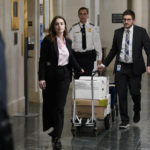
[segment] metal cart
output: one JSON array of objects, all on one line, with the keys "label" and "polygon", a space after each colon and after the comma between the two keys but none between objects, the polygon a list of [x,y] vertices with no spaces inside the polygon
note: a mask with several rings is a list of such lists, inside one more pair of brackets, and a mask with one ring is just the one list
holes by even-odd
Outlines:
[{"label": "metal cart", "polygon": [[[80,127],[85,126],[92,127],[93,129],[93,131],[97,132],[98,129],[96,124],[97,118],[96,120],[94,113],[95,112],[94,108],[95,110],[94,105],[94,92],[93,77],[98,73],[99,75],[99,71],[95,71],[92,73],[91,80],[91,98],[92,102],[91,107],[91,117],[89,118],[84,118],[78,117],[77,113],[76,112],[76,88],[75,83],[76,81],[73,77],[73,96],[74,94],[73,99],[73,117],[71,121],[72,122],[72,126],[71,130],[74,132],[76,132]],[[107,114],[104,119],[104,123],[105,129],[109,129],[110,127],[110,114]]]}]

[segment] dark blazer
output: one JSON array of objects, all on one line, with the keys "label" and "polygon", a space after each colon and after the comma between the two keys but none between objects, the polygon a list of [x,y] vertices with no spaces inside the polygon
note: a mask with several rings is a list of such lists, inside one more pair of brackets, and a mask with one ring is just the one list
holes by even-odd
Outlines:
[{"label": "dark blazer", "polygon": [[6,99],[7,101],[6,92],[6,68],[5,61],[5,57],[4,52],[5,54],[4,50],[5,48],[4,43],[0,32],[0,114],[2,111],[6,111]]},{"label": "dark blazer", "polygon": [[8,150],[12,150],[14,149],[13,146],[13,142],[11,129],[11,125],[9,120],[9,116],[7,110],[7,90],[6,83],[7,85],[6,80],[6,72],[5,55],[5,45],[1,35],[1,32],[0,35],[0,149],[6,150],[10,149]]},{"label": "dark blazer", "polygon": [[[150,66],[150,39],[145,29],[141,27],[134,25],[133,32],[133,43],[132,47],[133,53],[132,52],[133,60],[133,70],[134,74],[139,75],[145,72],[146,70],[144,60],[142,53],[143,47],[145,51],[147,56],[147,66]],[[113,41],[112,48],[103,63],[106,66],[108,66],[114,57],[116,56],[115,66],[114,67],[114,71],[116,70],[116,66],[119,60],[119,57],[121,50],[123,35],[124,29],[122,26],[122,28],[115,30]]]},{"label": "dark blazer", "polygon": [[[43,40],[41,44],[40,58],[39,61],[39,80],[46,80],[46,73],[48,68],[54,68],[58,66],[58,62],[59,52],[57,44],[57,43],[56,39],[54,42],[50,42],[49,37],[50,36],[46,36]],[[72,53],[71,42],[71,40],[66,39],[66,43],[69,53],[69,62],[68,67],[70,71],[70,81],[72,77],[72,68],[76,69],[77,71],[81,72],[81,68],[74,57]]]}]

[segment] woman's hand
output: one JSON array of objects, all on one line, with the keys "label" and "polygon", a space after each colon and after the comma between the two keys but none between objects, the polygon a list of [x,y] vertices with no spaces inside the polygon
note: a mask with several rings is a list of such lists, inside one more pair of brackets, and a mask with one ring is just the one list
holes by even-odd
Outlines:
[{"label": "woman's hand", "polygon": [[39,87],[43,90],[47,89],[46,88],[46,81],[44,80],[40,80],[39,83]]},{"label": "woman's hand", "polygon": [[81,69],[81,73],[84,73],[84,71],[85,70]]},{"label": "woman's hand", "polygon": [[150,75],[150,66],[148,66],[147,69],[147,74]]},{"label": "woman's hand", "polygon": [[77,73],[82,74],[84,73],[84,69],[81,69],[81,71]]}]

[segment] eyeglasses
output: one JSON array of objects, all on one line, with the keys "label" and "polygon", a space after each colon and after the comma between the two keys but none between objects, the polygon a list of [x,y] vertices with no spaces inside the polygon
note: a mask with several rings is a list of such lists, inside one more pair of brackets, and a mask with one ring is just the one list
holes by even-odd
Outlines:
[{"label": "eyeglasses", "polygon": [[89,14],[86,13],[79,13],[80,17],[82,14],[84,16]]},{"label": "eyeglasses", "polygon": [[123,22],[128,21],[128,22],[132,20],[133,19],[123,19]]}]

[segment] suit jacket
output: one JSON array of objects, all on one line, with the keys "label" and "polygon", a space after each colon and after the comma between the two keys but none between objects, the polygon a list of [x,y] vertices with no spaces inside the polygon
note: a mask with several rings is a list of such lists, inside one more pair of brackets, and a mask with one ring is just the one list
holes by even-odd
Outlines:
[{"label": "suit jacket", "polygon": [[2,111],[6,111],[6,101],[7,99],[6,94],[6,70],[5,59],[4,50],[5,48],[3,40],[1,34],[0,35],[0,114]]},{"label": "suit jacket", "polygon": [[[133,66],[133,70],[134,74],[139,75],[145,72],[146,70],[144,60],[142,53],[143,47],[145,51],[147,56],[147,66],[150,66],[150,39],[145,29],[141,27],[134,25],[133,32],[133,41],[132,48]],[[116,66],[119,60],[119,57],[121,50],[123,35],[124,29],[122,26],[122,28],[115,30],[115,32],[113,40],[112,48],[103,63],[106,66],[108,66],[114,57],[116,56],[115,66],[114,67],[114,71],[116,70]]]},{"label": "suit jacket", "polygon": [[[43,40],[41,44],[40,58],[39,61],[39,80],[46,80],[46,75],[47,69],[52,67],[53,68],[57,68],[58,64],[59,51],[58,48],[57,44],[57,40],[53,41],[55,42],[50,42],[50,40],[49,36],[46,36]],[[66,39],[66,45],[68,49],[69,53],[69,62],[68,67],[70,71],[70,81],[72,77],[72,68],[74,68],[78,71],[81,72],[81,68],[74,57],[72,53],[71,45],[71,43],[72,45],[71,40]]]}]

